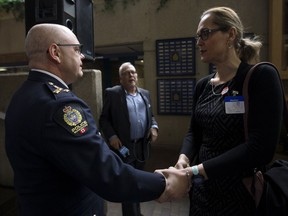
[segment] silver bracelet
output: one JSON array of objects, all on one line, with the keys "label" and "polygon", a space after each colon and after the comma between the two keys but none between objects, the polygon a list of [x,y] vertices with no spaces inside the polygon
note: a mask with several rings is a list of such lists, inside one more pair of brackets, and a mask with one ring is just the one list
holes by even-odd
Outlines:
[{"label": "silver bracelet", "polygon": [[186,175],[188,180],[188,187],[190,190],[191,184],[191,177],[188,169],[184,170],[186,171]]}]

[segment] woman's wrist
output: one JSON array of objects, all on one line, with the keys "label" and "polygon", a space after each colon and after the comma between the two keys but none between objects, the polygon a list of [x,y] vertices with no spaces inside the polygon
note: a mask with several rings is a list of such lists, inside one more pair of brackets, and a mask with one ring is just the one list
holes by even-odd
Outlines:
[{"label": "woman's wrist", "polygon": [[208,177],[205,171],[203,164],[202,163],[197,165],[199,172],[199,174],[203,176],[206,181],[208,178]]}]

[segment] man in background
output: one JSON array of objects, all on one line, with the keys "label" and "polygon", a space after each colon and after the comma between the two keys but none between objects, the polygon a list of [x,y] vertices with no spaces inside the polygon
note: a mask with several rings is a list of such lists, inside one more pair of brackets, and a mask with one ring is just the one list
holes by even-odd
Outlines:
[{"label": "man in background", "polygon": [[[126,62],[121,65],[119,69],[119,74],[120,84],[105,90],[103,107],[99,122],[101,130],[104,136],[109,144],[110,148],[120,155],[123,161],[131,165],[137,169],[144,170],[145,161],[149,158],[150,148],[150,144],[157,139],[158,131],[158,125],[153,115],[152,111],[150,95],[148,91],[142,88],[137,87],[138,75],[135,67],[130,62]],[[141,216],[140,203],[122,203],[122,210],[123,216]]]}]

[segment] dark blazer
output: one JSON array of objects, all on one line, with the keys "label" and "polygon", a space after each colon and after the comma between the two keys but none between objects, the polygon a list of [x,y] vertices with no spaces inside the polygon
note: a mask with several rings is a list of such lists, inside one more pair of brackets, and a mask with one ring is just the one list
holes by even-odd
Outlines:
[{"label": "dark blazer", "polygon": [[159,197],[165,188],[165,180],[161,174],[150,173],[135,169],[131,166],[127,165],[114,153],[108,147],[100,135],[90,110],[87,104],[66,88],[62,83],[50,76],[36,71],[31,71],[26,81],[13,97],[6,113],[5,125],[6,137],[6,150],[15,174],[15,187],[19,205],[19,216],[43,216],[60,215],[91,216],[96,213],[94,209],[97,204],[96,193],[106,200],[117,202],[139,202],[153,200]]},{"label": "dark blazer", "polygon": [[[123,87],[119,85],[106,89],[104,95],[104,100],[102,112],[99,120],[100,128],[104,135],[107,140],[113,135],[117,135],[120,140],[121,140],[122,144],[126,146],[131,152],[133,152],[132,147],[130,132],[130,125],[128,109],[126,99],[126,93]],[[150,129],[152,125],[156,125],[158,127],[157,123],[152,112],[151,101],[149,91],[138,87],[138,92],[143,99],[146,106],[146,110],[148,119],[148,121],[144,138],[144,147],[143,152],[146,160],[149,154],[149,147],[150,143],[147,138]]]}]

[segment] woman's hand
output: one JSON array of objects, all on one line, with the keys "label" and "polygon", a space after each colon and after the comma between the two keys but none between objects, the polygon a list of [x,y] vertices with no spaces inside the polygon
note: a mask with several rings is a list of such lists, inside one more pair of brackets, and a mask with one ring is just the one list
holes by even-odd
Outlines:
[{"label": "woman's hand", "polygon": [[177,162],[175,166],[176,169],[182,169],[186,168],[190,166],[190,162],[188,158],[185,154],[181,154],[181,156],[180,154]]}]

